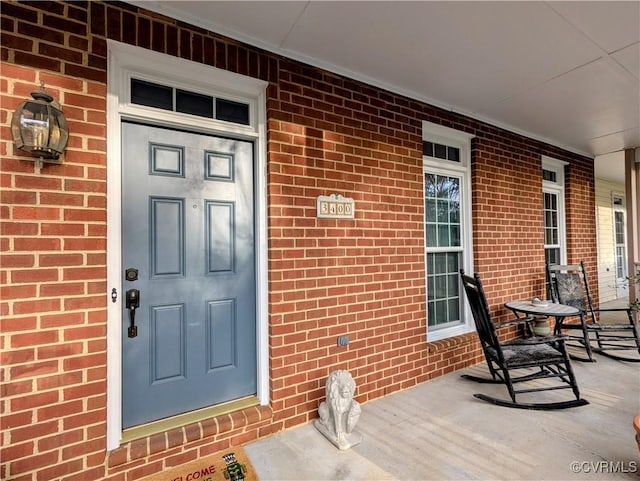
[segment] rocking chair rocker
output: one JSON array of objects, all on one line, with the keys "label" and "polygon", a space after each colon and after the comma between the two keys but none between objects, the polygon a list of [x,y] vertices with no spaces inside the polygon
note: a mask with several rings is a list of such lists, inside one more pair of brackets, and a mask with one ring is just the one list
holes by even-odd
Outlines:
[{"label": "rocking chair rocker", "polygon": [[[567,323],[563,321],[556,324],[555,334],[559,335],[567,331],[567,346],[585,348],[587,355],[587,359],[575,356],[573,358],[580,361],[595,362],[593,352],[621,361],[640,362],[640,355],[630,357],[616,354],[610,351],[636,351],[640,354],[640,339],[638,333],[638,329],[634,321],[631,307],[604,309],[595,309],[583,261],[578,265],[547,265],[546,269],[550,295],[553,302],[557,302],[578,308],[581,312],[579,323]],[[599,317],[604,313],[626,313],[626,322],[611,323],[599,321]]]},{"label": "rocking chair rocker", "polygon": [[[480,277],[476,272],[473,277],[465,275],[464,270],[460,270],[461,280],[469,302],[484,355],[491,375],[491,379],[469,375],[461,376],[467,379],[482,383],[505,384],[512,401],[500,399],[483,394],[473,394],[477,398],[500,406],[536,410],[549,410],[569,408],[585,405],[589,402],[581,397],[562,336],[526,337],[500,342],[496,330],[496,326],[492,321]],[[572,389],[575,399],[553,402],[523,403],[516,400],[518,394],[555,390]],[[515,389],[514,384],[534,381],[530,388]],[[524,322],[522,318],[515,321],[500,324],[498,327]]]}]

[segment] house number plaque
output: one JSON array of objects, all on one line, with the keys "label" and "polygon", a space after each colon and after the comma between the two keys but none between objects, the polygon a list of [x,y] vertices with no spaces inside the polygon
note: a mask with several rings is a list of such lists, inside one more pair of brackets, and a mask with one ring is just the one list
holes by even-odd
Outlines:
[{"label": "house number plaque", "polygon": [[318,196],[317,201],[317,218],[354,218],[355,204],[353,199],[344,197],[339,194],[334,194],[327,196]]}]

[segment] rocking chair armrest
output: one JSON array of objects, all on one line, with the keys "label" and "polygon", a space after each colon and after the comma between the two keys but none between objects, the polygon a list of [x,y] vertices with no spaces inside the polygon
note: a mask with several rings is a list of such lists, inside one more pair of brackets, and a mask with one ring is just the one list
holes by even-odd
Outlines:
[{"label": "rocking chair armrest", "polygon": [[634,309],[630,306],[628,307],[612,308],[608,308],[594,309],[594,312],[629,312],[633,310]]},{"label": "rocking chair armrest", "polygon": [[524,324],[531,322],[535,320],[533,317],[527,316],[528,317],[516,318],[511,320],[499,322],[495,323],[495,328],[497,329],[505,327],[514,326]]},{"label": "rocking chair armrest", "polygon": [[564,342],[568,336],[562,335],[553,335],[551,336],[535,336],[520,338],[508,341],[502,345],[528,345],[547,344],[557,342]]}]

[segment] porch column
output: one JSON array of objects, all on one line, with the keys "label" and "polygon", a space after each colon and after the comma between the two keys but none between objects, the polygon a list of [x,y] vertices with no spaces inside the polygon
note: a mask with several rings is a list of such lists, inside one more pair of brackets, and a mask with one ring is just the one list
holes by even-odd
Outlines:
[{"label": "porch column", "polygon": [[[636,271],[640,262],[640,158],[640,147],[635,149],[627,149],[624,151],[625,155],[625,180],[627,223],[628,270],[629,276],[633,275]],[[631,285],[629,291],[630,302],[636,301],[637,291]]]}]

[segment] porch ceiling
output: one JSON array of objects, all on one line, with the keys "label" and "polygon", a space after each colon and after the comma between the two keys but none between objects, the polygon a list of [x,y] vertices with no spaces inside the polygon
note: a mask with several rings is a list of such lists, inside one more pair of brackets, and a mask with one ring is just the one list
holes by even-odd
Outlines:
[{"label": "porch ceiling", "polygon": [[130,1],[135,5],[173,17],[271,51],[443,107],[586,155],[595,156],[640,146],[640,1],[501,2],[411,1],[163,1]]}]

